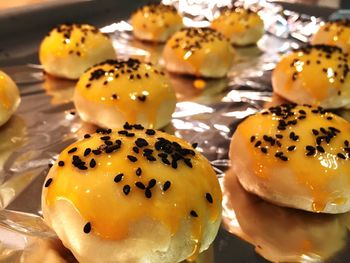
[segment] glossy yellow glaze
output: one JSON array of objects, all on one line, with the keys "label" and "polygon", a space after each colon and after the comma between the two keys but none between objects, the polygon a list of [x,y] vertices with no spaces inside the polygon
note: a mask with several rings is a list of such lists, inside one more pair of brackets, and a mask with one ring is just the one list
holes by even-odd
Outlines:
[{"label": "glossy yellow glaze", "polygon": [[201,28],[186,28],[177,32],[167,41],[165,49],[172,50],[177,58],[185,63],[188,63],[195,70],[197,75],[201,75],[200,69],[210,61],[212,62],[219,61],[222,63],[222,67],[228,68],[232,65],[234,56],[234,50],[229,41],[229,40],[220,33],[214,30],[207,28],[199,29]]},{"label": "glossy yellow glaze", "polygon": [[72,25],[65,25],[63,24],[51,30],[49,34],[45,37],[41,43],[39,50],[39,58],[42,64],[48,62],[53,56],[59,58],[64,58],[70,56],[74,56],[79,57],[83,59],[88,57],[91,50],[97,49],[101,46],[110,46],[110,49],[113,50],[112,42],[107,36],[101,33],[98,29],[93,26],[85,24],[79,25],[74,24]]},{"label": "glossy yellow glaze", "polygon": [[220,15],[220,16],[213,20],[211,24],[212,28],[220,32],[228,38],[231,39],[232,37],[237,38],[243,35],[250,29],[256,27],[264,27],[263,22],[259,15],[252,11],[239,7],[232,9],[225,9]]},{"label": "glossy yellow glaze", "polygon": [[349,52],[350,50],[350,25],[345,26],[344,24],[335,22],[327,22],[319,28],[319,29],[311,39],[311,43],[314,44],[324,44],[338,46],[343,49],[344,52]]},{"label": "glossy yellow glaze", "polygon": [[[321,49],[313,48],[313,47],[306,52],[302,50],[298,50],[284,56],[278,64],[273,72],[273,78],[278,79],[273,85],[281,85],[285,90],[296,89],[305,90],[311,97],[315,99],[318,104],[329,96],[333,94],[349,93],[348,89],[342,84],[350,81],[349,74],[347,74],[343,79],[343,71],[347,64],[348,56],[338,49],[330,53],[325,52]],[[342,77],[344,82],[342,83]]]},{"label": "glossy yellow glaze", "polygon": [[[76,86],[77,91],[87,100],[96,102],[105,105],[114,106],[119,109],[122,114],[124,114],[124,119],[129,122],[135,123],[137,115],[141,112],[147,116],[150,127],[156,127],[157,115],[160,105],[165,101],[176,101],[176,95],[170,83],[162,71],[149,64],[141,63],[136,60],[132,60],[138,69],[131,72],[127,71],[131,69],[127,66],[127,62],[121,62],[122,67],[116,68],[115,64],[106,62],[91,68],[82,75]],[[102,70],[105,73],[99,79],[90,80],[92,73]],[[141,97],[145,98],[144,102]]]},{"label": "glossy yellow glaze", "polygon": [[131,23],[134,29],[140,31],[144,31],[154,40],[160,40],[163,38],[166,31],[169,30],[173,31],[174,29],[176,30],[182,27],[182,17],[171,7],[163,5],[146,5],[139,9],[132,15],[131,19]]},{"label": "glossy yellow glaze", "polygon": [[19,92],[17,88],[15,83],[11,80],[9,76],[4,73],[5,72],[0,71],[0,106],[1,106],[6,110],[10,110],[14,105],[19,95]]},{"label": "glossy yellow glaze", "polygon": [[[350,158],[342,159],[337,156],[338,153],[343,153],[346,157],[347,153],[344,149],[345,140],[350,140],[350,124],[341,118],[331,113],[311,113],[312,109],[303,106],[299,106],[292,110],[295,114],[284,120],[289,121],[297,120],[297,125],[289,125],[286,130],[278,130],[278,121],[282,119],[274,114],[263,115],[259,113],[250,117],[240,124],[237,131],[243,136],[246,143],[247,148],[250,152],[256,176],[268,180],[270,179],[272,171],[282,171],[287,168],[292,174],[300,185],[309,191],[313,198],[313,211],[322,213],[327,203],[341,204],[345,202],[341,192],[334,191],[333,183],[341,181],[340,178],[347,177],[347,179],[344,183],[350,184]],[[328,144],[325,140],[321,144],[325,152],[316,151],[314,156],[306,156],[307,151],[305,147],[309,145],[316,147],[316,136],[313,134],[312,129],[320,130],[321,126],[328,130],[328,127],[334,127],[341,131]],[[283,139],[277,139],[281,144],[280,148],[277,144],[273,146],[262,138],[265,135],[270,136],[276,139],[275,134],[283,134]],[[283,152],[284,156],[288,157],[288,161],[284,161],[274,156],[278,152]],[[304,110],[306,113],[306,118],[302,120],[298,120],[301,115],[298,110]],[[297,141],[290,139],[290,132],[294,132],[299,137]],[[261,147],[267,147],[267,153],[261,152]],[[260,146],[254,147],[257,141],[263,142]],[[294,145],[296,149],[289,151],[288,147]],[[256,136],[255,140],[251,142],[251,136]],[[281,173],[281,180],[285,179]],[[333,118],[330,120],[326,118]],[[318,132],[322,135],[321,131]]]},{"label": "glossy yellow glaze", "polygon": [[[216,175],[210,164],[199,152],[195,151],[195,156],[190,155],[193,168],[188,167],[183,161],[178,161],[178,168],[176,169],[164,164],[156,154],[160,153],[153,147],[159,136],[180,144],[183,148],[192,149],[191,145],[176,137],[160,132],[155,135],[146,135],[145,130],[139,131],[134,129],[135,137],[128,137],[120,135],[114,130],[109,136],[113,142],[118,139],[122,140],[121,148],[113,153],[103,153],[99,155],[90,154],[84,158],[83,154],[86,148],[95,149],[102,145],[101,134],[93,134],[91,138],[81,140],[71,145],[60,154],[57,162],[51,169],[47,177],[54,179],[48,188],[43,187],[43,198],[49,208],[53,208],[57,200],[68,200],[74,205],[86,222],[91,222],[92,232],[106,239],[117,240],[127,238],[130,225],[146,217],[159,221],[173,233],[177,231],[182,219],[188,219],[192,221],[192,238],[199,243],[203,234],[203,230],[208,222],[213,222],[219,219],[221,215],[221,192]],[[77,155],[88,165],[93,157],[97,163],[96,167],[85,170],[80,170],[72,165],[72,155]],[[142,182],[147,186],[150,179],[156,179],[157,183],[152,189],[152,198],[145,198],[145,191],[134,186],[137,181]],[[137,138],[145,138],[150,145],[142,148],[138,154],[133,152],[134,143]],[[153,149],[157,161],[151,162],[141,155],[144,148]],[[124,178],[118,183],[114,182],[114,177],[120,173],[124,173]],[[127,184],[131,186],[130,194],[125,195],[122,188]],[[170,188],[164,192],[162,187],[167,180],[171,182]],[[210,204],[206,198],[206,193],[211,193],[214,202]],[[132,155],[138,158],[135,163],[127,159],[127,155]],[[191,210],[197,211],[198,217],[189,216]],[[139,176],[135,175],[137,168],[141,168],[143,173]],[[67,153],[72,147],[77,147],[77,151],[73,153]],[[64,161],[65,165],[61,167],[57,165],[58,161]],[[200,246],[192,253],[195,255]]]}]

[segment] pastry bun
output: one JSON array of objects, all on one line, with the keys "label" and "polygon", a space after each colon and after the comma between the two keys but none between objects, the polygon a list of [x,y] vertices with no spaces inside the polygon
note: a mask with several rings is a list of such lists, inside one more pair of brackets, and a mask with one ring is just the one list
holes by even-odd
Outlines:
[{"label": "pastry bun", "polygon": [[209,77],[225,77],[233,63],[234,54],[234,50],[228,39],[214,29],[208,28],[184,28],[173,35],[167,42],[163,52],[163,56],[165,63],[165,68],[169,71],[175,73]]},{"label": "pastry bun", "polygon": [[57,77],[60,77],[70,79],[78,79],[83,73],[87,69],[95,64],[105,60],[115,58],[116,54],[111,41],[108,36],[101,33],[98,29],[93,26],[85,24],[62,24],[51,30],[49,34],[42,40],[39,50],[39,58],[45,72]]},{"label": "pastry bun", "polygon": [[350,80],[348,55],[339,48],[334,46],[320,45],[309,45],[296,50],[289,54],[285,55],[277,65],[272,75],[272,84],[274,92],[288,100],[300,104],[309,104],[326,108],[333,108],[350,107]]},{"label": "pastry bun", "polygon": [[247,118],[238,127],[232,138],[230,149],[230,155],[233,170],[242,186],[249,192],[253,193],[273,203],[284,206],[296,208],[313,212],[328,213],[343,213],[350,210],[350,182],[347,177],[350,170],[350,124],[339,116],[326,112],[321,108],[314,108],[310,106],[299,106],[286,104],[270,108]]},{"label": "pastry bun", "polygon": [[233,8],[224,8],[221,12],[219,16],[212,21],[211,26],[214,29],[220,32],[224,35],[230,40],[232,44],[239,46],[243,46],[256,44],[259,39],[263,36],[264,32],[264,25],[263,21],[258,14],[250,9],[248,9],[241,7],[235,7]]},{"label": "pastry bun", "polygon": [[61,153],[47,176],[42,193],[42,204],[44,220],[51,226],[66,247],[70,249],[79,262],[141,262],[163,263],[168,262],[179,262],[187,258],[194,259],[198,253],[207,249],[217,234],[221,219],[221,192],[217,177],[208,160],[183,140],[162,132],[144,128],[140,125],[131,125],[127,123],[122,130],[99,129],[92,135],[86,134],[83,139],[71,145]]},{"label": "pastry bun", "polygon": [[164,42],[174,33],[180,29],[183,25],[182,18],[178,13],[175,7],[169,5],[159,4],[150,4],[142,7],[136,10],[132,15],[131,19],[131,23],[133,27],[133,33],[135,37],[141,40],[149,41],[154,42]]},{"label": "pastry bun", "polygon": [[350,20],[346,19],[339,19],[341,20],[331,21],[327,22],[319,28],[317,32],[311,37],[311,44],[324,44],[328,45],[337,46],[341,48],[345,53],[350,53]]},{"label": "pastry bun", "polygon": [[8,75],[1,71],[0,72],[0,126],[7,122],[16,110],[18,107],[20,103],[20,94],[16,84],[15,83]]},{"label": "pastry bun", "polygon": [[159,128],[163,127],[170,122],[171,116],[175,109],[176,101],[175,93],[164,73],[150,64],[143,63],[135,59],[130,59],[126,61],[108,60],[92,67],[81,76],[76,86],[74,97],[74,102],[77,110],[80,116],[84,121],[92,123],[102,127],[109,127],[114,128],[121,127],[126,121],[134,123],[136,122],[141,124],[148,128]]}]

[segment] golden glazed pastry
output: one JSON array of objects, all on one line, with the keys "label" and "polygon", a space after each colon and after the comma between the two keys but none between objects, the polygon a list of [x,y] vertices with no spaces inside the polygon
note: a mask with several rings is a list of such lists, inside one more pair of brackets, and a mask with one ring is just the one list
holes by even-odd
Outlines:
[{"label": "golden glazed pastry", "polygon": [[83,139],[71,145],[60,154],[57,161],[50,170],[44,185],[42,195],[43,218],[55,231],[66,247],[70,249],[80,262],[153,262],[178,262],[188,258],[195,258],[198,253],[207,249],[216,236],[221,220],[221,192],[217,177],[208,160],[185,141],[168,134],[150,129],[145,129],[140,125],[131,125],[127,123],[122,130],[99,129],[92,135],[86,134]]},{"label": "golden glazed pastry", "polygon": [[340,48],[332,46],[322,45],[309,45],[293,52],[283,57],[274,70],[272,76],[272,84],[274,92],[288,100],[300,104],[309,104],[319,106],[326,108],[338,108],[350,106],[350,89],[349,66],[348,55],[342,52]]},{"label": "golden glazed pastry", "polygon": [[262,20],[258,14],[250,9],[246,9],[242,7],[235,7],[233,8],[227,8],[223,9],[219,17],[215,18],[212,22],[211,25],[212,28],[220,32],[228,38],[235,45],[242,46],[255,44],[261,38],[264,33],[264,24]]},{"label": "golden glazed pastry", "polygon": [[1,71],[0,72],[0,126],[7,122],[18,107],[20,103],[20,94],[16,84],[15,83],[8,75]]},{"label": "golden glazed pastry", "polygon": [[234,50],[228,39],[214,29],[208,28],[184,28],[173,35],[167,42],[164,49],[163,56],[165,63],[166,70],[176,73],[208,77],[224,77],[232,66],[234,55]]},{"label": "golden glazed pastry", "polygon": [[249,117],[239,125],[231,140],[230,155],[233,170],[237,175],[239,181],[246,190],[274,203],[284,206],[292,207],[314,212],[331,213],[342,213],[350,210],[350,143],[350,124],[339,116],[326,112],[321,108],[313,108],[309,106],[298,106],[285,104],[277,107],[273,107]]},{"label": "golden glazed pastry", "polygon": [[131,18],[131,23],[133,27],[133,33],[138,39],[147,41],[158,42],[164,42],[174,33],[180,29],[183,25],[182,18],[178,13],[175,7],[167,5],[159,4],[150,4],[142,7],[136,10],[133,14]]},{"label": "golden glazed pastry", "polygon": [[134,59],[130,59],[126,61],[108,60],[92,67],[81,76],[76,86],[74,98],[74,102],[77,110],[81,118],[85,121],[104,127],[109,127],[113,128],[120,127],[127,121],[134,123],[136,122],[150,128],[159,128],[163,127],[170,122],[171,116],[175,109],[176,101],[175,93],[164,73],[150,64],[142,63],[138,60]]},{"label": "golden glazed pastry", "polygon": [[350,52],[350,20],[344,19],[333,21],[327,22],[319,28],[317,32],[312,36],[311,41],[312,44],[324,44],[328,45],[337,46],[341,48],[346,53]]},{"label": "golden glazed pastry", "polygon": [[98,29],[93,26],[85,24],[71,24],[73,25],[62,24],[51,30],[49,34],[45,37],[41,43],[39,51],[39,58],[42,65],[43,65],[44,71],[54,76],[70,79],[78,79],[83,73],[87,69],[95,64],[105,60],[115,58],[116,54],[111,41],[108,36],[101,33]]}]

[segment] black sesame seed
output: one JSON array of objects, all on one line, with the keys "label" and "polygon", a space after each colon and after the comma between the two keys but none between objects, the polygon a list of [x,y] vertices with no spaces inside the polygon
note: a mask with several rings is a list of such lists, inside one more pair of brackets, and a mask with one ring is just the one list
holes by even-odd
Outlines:
[{"label": "black sesame seed", "polygon": [[96,165],[96,161],[92,158],[89,165],[90,165],[91,168],[94,168]]},{"label": "black sesame seed", "polygon": [[46,188],[49,187],[53,180],[54,179],[50,178],[46,181],[45,186]]},{"label": "black sesame seed", "polygon": [[73,153],[77,151],[77,147],[75,147],[71,149],[67,152],[69,153]]},{"label": "black sesame seed", "polygon": [[139,153],[139,148],[134,146],[132,149],[134,151],[132,152]]},{"label": "black sesame seed", "polygon": [[152,193],[150,189],[148,187],[145,191],[145,194],[146,198],[151,198],[152,197]]},{"label": "black sesame seed", "polygon": [[142,138],[138,138],[135,142],[136,145],[141,148],[145,146],[148,146],[149,145],[147,141],[146,140]]},{"label": "black sesame seed", "polygon": [[316,146],[317,151],[322,153],[326,152],[325,151],[323,147],[318,145],[319,146]]},{"label": "black sesame seed", "polygon": [[147,129],[145,133],[148,135],[155,135],[156,131],[155,133],[155,130],[151,129]]},{"label": "black sesame seed", "polygon": [[123,188],[123,192],[126,196],[127,195],[130,193],[131,187],[129,185],[125,185]]},{"label": "black sesame seed", "polygon": [[86,224],[85,225],[83,229],[84,233],[88,234],[89,233],[91,232],[91,223],[90,222]]},{"label": "black sesame seed", "polygon": [[288,151],[291,151],[295,150],[296,147],[297,146],[293,145],[288,147]]},{"label": "black sesame seed", "polygon": [[146,186],[141,182],[136,182],[135,185],[137,187],[140,189],[144,190],[145,188],[146,190]]},{"label": "black sesame seed", "polygon": [[106,140],[110,140],[110,136],[103,136],[101,137],[100,138],[100,139],[106,141]]},{"label": "black sesame seed", "polygon": [[116,175],[114,179],[115,184],[116,183],[119,183],[123,178],[124,174],[123,173],[119,173],[121,174]]},{"label": "black sesame seed", "polygon": [[261,145],[261,141],[257,141],[254,146],[257,147],[259,147]]},{"label": "black sesame seed", "polygon": [[254,142],[256,138],[255,136],[251,136],[250,141],[250,142]]},{"label": "black sesame seed", "polygon": [[105,145],[109,146],[113,145],[113,142],[108,140],[107,140],[103,142],[105,143]]},{"label": "black sesame seed", "polygon": [[341,153],[338,153],[337,156],[342,159],[346,159],[345,155]]},{"label": "black sesame seed", "polygon": [[94,155],[98,155],[102,153],[101,150],[92,150],[92,152]]},{"label": "black sesame seed", "polygon": [[155,179],[151,179],[148,184],[147,188],[151,189],[152,188],[156,185],[156,180]]},{"label": "black sesame seed", "polygon": [[276,137],[280,139],[284,138],[283,137],[283,135],[281,134],[276,134]]},{"label": "black sesame seed", "polygon": [[319,135],[319,131],[315,130],[317,129],[312,129],[312,133],[316,136]]},{"label": "black sesame seed", "polygon": [[65,163],[63,162],[65,161],[59,161],[58,164],[58,166],[63,167]]},{"label": "black sesame seed", "polygon": [[168,190],[170,188],[171,184],[171,182],[170,181],[166,181],[163,186],[163,189],[162,189],[164,192]]},{"label": "black sesame seed", "polygon": [[134,137],[135,135],[135,133],[128,133],[124,135],[127,137]]},{"label": "black sesame seed", "polygon": [[205,196],[207,200],[209,203],[213,203],[213,199],[211,194],[210,193],[206,193],[206,196]]},{"label": "black sesame seed", "polygon": [[136,162],[137,160],[137,158],[135,156],[129,155],[126,157],[132,162]]},{"label": "black sesame seed", "polygon": [[142,174],[142,170],[139,166],[136,171],[136,175],[139,176]]},{"label": "black sesame seed", "polygon": [[84,152],[84,156],[86,156],[90,154],[91,150],[90,148],[86,148]]},{"label": "black sesame seed", "polygon": [[91,137],[91,135],[89,134],[85,134],[84,137],[86,139]]},{"label": "black sesame seed", "polygon": [[268,151],[266,147],[261,147],[260,149],[262,152],[266,154]]},{"label": "black sesame seed", "polygon": [[194,217],[198,217],[198,214],[193,210],[191,210],[190,213],[191,216]]}]

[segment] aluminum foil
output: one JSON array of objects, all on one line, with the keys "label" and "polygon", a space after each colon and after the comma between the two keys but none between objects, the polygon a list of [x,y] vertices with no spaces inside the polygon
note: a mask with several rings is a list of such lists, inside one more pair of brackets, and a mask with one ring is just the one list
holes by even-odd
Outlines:
[{"label": "aluminum foil", "polygon": [[[350,258],[340,252],[350,248],[347,243],[348,229],[350,225],[350,214],[335,216],[317,215],[271,205],[243,191],[229,170],[228,149],[230,139],[236,127],[243,119],[265,107],[280,103],[281,99],[273,96],[270,79],[272,70],[278,61],[281,54],[306,42],[308,38],[322,22],[321,19],[283,10],[280,6],[262,1],[246,1],[238,4],[247,4],[256,9],[264,20],[266,28],[266,33],[256,46],[238,48],[235,63],[227,78],[219,79],[199,79],[169,74],[170,79],[177,92],[178,102],[172,121],[164,130],[188,141],[198,143],[198,149],[210,160],[218,175],[224,191],[224,202],[223,225],[214,244],[205,254],[200,256],[199,262],[242,262],[245,256],[241,257],[241,261],[237,260],[240,251],[231,242],[239,237],[253,245],[258,253],[271,261],[306,262],[318,262],[328,260],[332,262],[343,262]],[[82,122],[75,113],[72,97],[75,82],[57,79],[44,75],[39,65],[24,65],[5,69],[15,80],[21,88],[22,102],[17,112],[7,124],[0,128],[0,241],[0,262],[75,262],[74,257],[62,246],[53,233],[42,221],[40,208],[41,188],[48,169],[48,164],[54,161],[62,150],[86,133],[95,130],[93,126]],[[135,40],[132,36],[132,27],[126,20],[104,26],[101,30],[111,36],[119,58],[133,57],[163,66],[163,62],[161,58],[162,46],[148,44]],[[230,4],[230,1],[205,1],[201,0],[173,1],[169,0],[164,2],[175,5],[184,15],[186,25],[205,26],[216,16],[220,7]],[[254,256],[255,261],[264,262]]]}]

